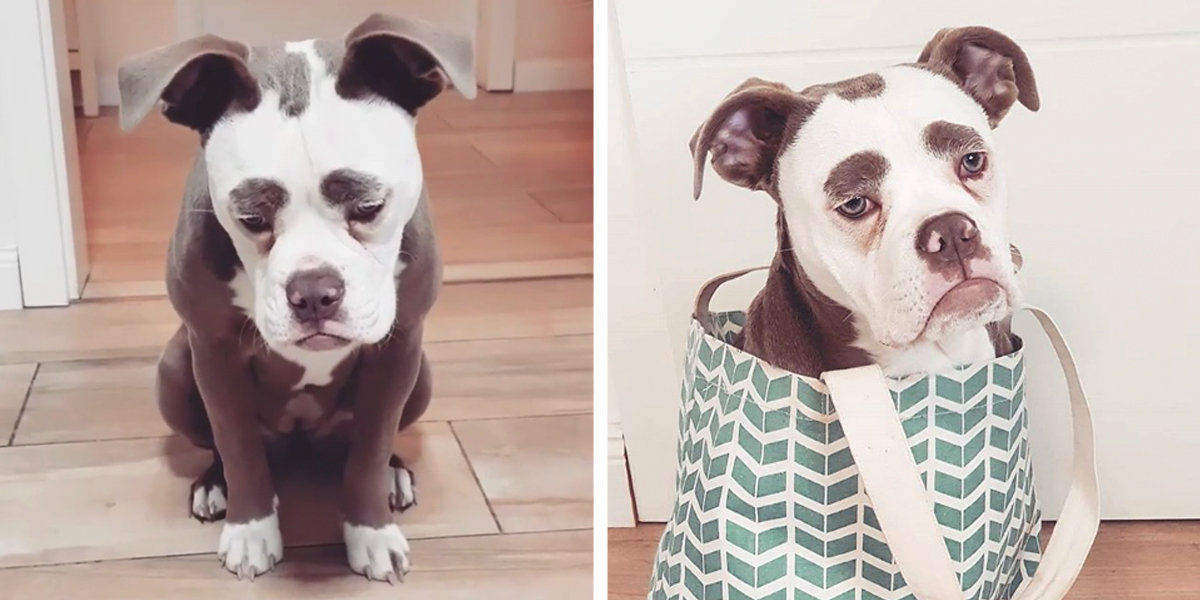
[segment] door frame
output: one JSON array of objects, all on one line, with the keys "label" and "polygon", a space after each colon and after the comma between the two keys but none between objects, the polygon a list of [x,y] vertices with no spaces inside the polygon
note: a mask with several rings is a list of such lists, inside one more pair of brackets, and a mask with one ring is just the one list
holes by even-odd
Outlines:
[{"label": "door frame", "polygon": [[10,218],[12,240],[0,240],[0,308],[62,306],[79,297],[88,269],[87,246],[83,224],[73,106],[69,84],[63,0],[17,0],[0,3],[0,52],[22,59],[9,61],[0,74],[0,153],[0,181],[4,181],[9,203],[0,207]]}]

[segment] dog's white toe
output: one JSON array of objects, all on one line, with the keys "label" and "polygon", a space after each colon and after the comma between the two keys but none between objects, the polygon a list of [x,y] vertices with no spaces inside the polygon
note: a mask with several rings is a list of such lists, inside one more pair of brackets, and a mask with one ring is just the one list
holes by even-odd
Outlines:
[{"label": "dog's white toe", "polygon": [[225,523],[219,541],[218,556],[226,569],[237,575],[239,579],[246,578],[253,580],[255,576],[263,574],[271,570],[283,558],[283,548],[277,513],[273,513],[267,517],[243,523]]},{"label": "dog's white toe", "polygon": [[403,466],[392,466],[391,487],[389,502],[392,509],[403,512],[416,504],[416,494],[413,476],[410,470]]},{"label": "dog's white toe", "polygon": [[223,490],[220,486],[196,485],[192,491],[192,497],[191,510],[194,517],[202,521],[211,521],[223,517],[227,507],[226,498]]},{"label": "dog's white toe", "polygon": [[387,581],[393,584],[403,579],[412,566],[408,555],[410,549],[408,541],[396,524],[390,524],[382,528],[374,528],[344,523],[344,534],[348,561],[352,570],[374,581]]}]

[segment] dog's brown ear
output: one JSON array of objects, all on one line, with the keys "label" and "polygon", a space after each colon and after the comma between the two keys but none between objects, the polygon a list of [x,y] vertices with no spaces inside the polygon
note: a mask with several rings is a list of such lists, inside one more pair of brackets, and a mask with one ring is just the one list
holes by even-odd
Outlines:
[{"label": "dog's brown ear", "polygon": [[118,68],[120,124],[123,130],[132,130],[161,100],[162,112],[171,121],[202,132],[207,130],[234,104],[251,111],[260,101],[260,88],[245,64],[250,50],[243,44],[211,35],[205,35],[155,49],[122,61]]},{"label": "dog's brown ear", "polygon": [[354,28],[346,37],[346,52],[338,74],[336,88],[340,96],[354,98],[376,95],[394,103],[413,114],[451,83],[464,97],[475,98],[476,91],[473,48],[469,37],[441,30],[424,21],[374,14]]},{"label": "dog's brown ear", "polygon": [[993,128],[1017,100],[1031,111],[1038,111],[1040,103],[1033,71],[1023,50],[1012,40],[1003,34],[986,27],[964,27],[942,29],[927,43],[918,61],[950,76],[983,107]]},{"label": "dog's brown ear", "polygon": [[810,114],[815,104],[805,99],[783,84],[752,78],[735,88],[721,103],[695,133],[689,143],[694,162],[693,196],[698,199],[702,188],[705,160],[711,152],[713,169],[728,182],[753,190],[769,190],[773,181],[776,158],[785,141],[792,120]]}]

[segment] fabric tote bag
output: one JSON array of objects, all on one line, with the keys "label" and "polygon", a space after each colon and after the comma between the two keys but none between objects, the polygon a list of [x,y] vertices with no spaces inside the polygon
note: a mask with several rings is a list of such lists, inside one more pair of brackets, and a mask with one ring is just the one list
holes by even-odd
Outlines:
[{"label": "fabric tote bag", "polygon": [[819,380],[779,369],[730,344],[745,322],[743,312],[709,312],[709,300],[720,285],[757,268],[720,276],[701,288],[691,326],[682,389],[674,512],[657,548],[649,600],[871,600],[1057,600],[1064,597],[1083,565],[1100,523],[1092,425],[1088,405],[1071,353],[1053,320],[1043,311],[1029,307],[1055,349],[1067,381],[1074,439],[1070,488],[1060,518],[1044,553],[1039,540],[1040,514],[1033,484],[1022,344],[1012,354],[942,372],[889,378],[876,365],[824,373]]}]

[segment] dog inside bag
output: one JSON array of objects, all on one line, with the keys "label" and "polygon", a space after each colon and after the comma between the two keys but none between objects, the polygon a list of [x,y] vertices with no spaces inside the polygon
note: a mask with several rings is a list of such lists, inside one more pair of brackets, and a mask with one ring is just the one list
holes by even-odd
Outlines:
[{"label": "dog inside bag", "polygon": [[1032,70],[1023,50],[1005,35],[982,26],[938,31],[915,61],[841,81],[795,89],[784,83],[751,78],[732,91],[698,129],[689,144],[694,158],[694,195],[700,198],[706,159],[724,180],[742,187],[766,192],[776,202],[778,247],[764,287],[750,305],[738,346],[774,365],[805,375],[877,363],[890,375],[935,371],[1011,353],[1014,345],[1009,320],[1022,301],[1004,222],[1007,193],[991,131],[1017,102],[1036,112],[1040,103]]}]

